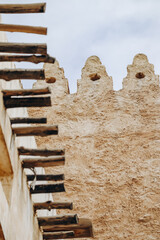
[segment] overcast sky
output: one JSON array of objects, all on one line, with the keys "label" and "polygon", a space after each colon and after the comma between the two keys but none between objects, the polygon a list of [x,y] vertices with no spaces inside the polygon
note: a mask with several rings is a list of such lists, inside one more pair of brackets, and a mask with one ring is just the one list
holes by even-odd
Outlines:
[{"label": "overcast sky", "polygon": [[[122,80],[127,75],[126,66],[132,63],[133,57],[138,53],[143,53],[147,55],[150,62],[154,64],[156,74],[160,74],[160,0],[46,0],[47,4],[47,9],[45,14],[18,14],[14,15],[10,14],[4,15],[2,17],[4,23],[11,23],[29,25],[48,26],[48,35],[44,36],[32,34],[18,33],[13,33],[7,34],[9,41],[18,42],[46,42],[48,45],[48,53],[56,58],[64,69],[66,78],[68,78],[71,92],[76,92],[77,79],[81,79],[81,70],[84,65],[87,58],[92,55],[97,55],[105,66],[108,74],[113,77],[114,85],[114,89],[117,90],[121,88]],[[39,2],[38,0],[0,0],[0,3],[30,3]],[[26,67],[34,68],[41,67],[41,65],[25,64]],[[31,87],[29,85],[25,82],[25,87]],[[22,68],[22,64],[16,65]]]}]

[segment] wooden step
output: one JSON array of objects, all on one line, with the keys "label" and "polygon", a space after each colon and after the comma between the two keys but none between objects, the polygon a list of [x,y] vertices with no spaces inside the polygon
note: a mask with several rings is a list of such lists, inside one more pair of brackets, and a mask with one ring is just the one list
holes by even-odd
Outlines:
[{"label": "wooden step", "polygon": [[39,185],[35,185],[35,189],[32,189],[31,187],[30,192],[32,194],[47,193],[52,193],[61,192],[65,192],[64,183],[61,183],[57,184],[47,184],[41,185],[43,184]]},{"label": "wooden step", "polygon": [[51,57],[48,55],[42,55],[38,56],[34,55],[28,55],[30,56],[26,55],[0,55],[0,62],[31,62],[37,64],[43,62],[49,63],[53,63],[55,62],[55,58]]},{"label": "wooden step", "polygon": [[6,97],[2,98],[4,99],[4,104],[6,108],[12,108],[29,107],[46,107],[51,106],[51,100],[50,96],[48,97],[20,97],[22,98],[17,97],[11,98]]},{"label": "wooden step", "polygon": [[12,118],[10,119],[11,123],[12,124],[46,124],[47,122],[47,118]]},{"label": "wooden step", "polygon": [[65,164],[65,156],[56,156],[54,157],[47,157],[41,158],[43,157],[35,158],[31,158],[23,159],[22,163],[22,167],[25,168],[42,167],[50,167],[61,166]]},{"label": "wooden step", "polygon": [[47,35],[47,28],[43,27],[33,26],[20,25],[8,24],[0,24],[0,31],[15,32],[31,33],[35,34],[46,35]]},{"label": "wooden step", "polygon": [[73,231],[66,231],[68,232],[63,232],[51,233],[43,234],[43,239],[45,240],[52,239],[50,240],[57,239],[66,239],[71,238],[69,239],[74,238],[75,235]]},{"label": "wooden step", "polygon": [[17,79],[27,79],[34,80],[32,79],[40,80],[44,80],[45,78],[45,74],[43,69],[1,69],[0,72],[0,79],[5,79],[3,80],[9,81]]},{"label": "wooden step", "polygon": [[33,54],[39,54],[46,55],[47,53],[47,46],[46,44],[28,43],[14,43],[4,42],[0,42],[0,52],[16,53]]},{"label": "wooden step", "polygon": [[51,125],[53,126],[47,125],[49,126],[45,125],[47,126],[35,126],[19,127],[13,127],[12,130],[14,135],[15,133],[17,137],[20,136],[39,136],[44,137],[50,135],[58,135],[58,126],[56,125]]},{"label": "wooden step", "polygon": [[39,95],[50,94],[51,92],[49,88],[47,87],[48,88],[36,89],[23,89],[7,90],[8,89],[2,90],[2,92],[4,97],[19,96],[24,96],[35,95]]},{"label": "wooden step", "polygon": [[[36,181],[60,181],[64,180],[64,174],[52,175],[54,174],[47,174],[43,175],[45,174],[41,175],[40,174],[36,175]],[[32,174],[28,175],[27,176],[27,181],[33,181],[35,179],[35,175],[30,175]]]},{"label": "wooden step", "polygon": [[32,4],[0,4],[0,13],[14,14],[25,13],[44,13],[46,8],[46,3],[36,3]]},{"label": "wooden step", "polygon": [[51,226],[43,225],[43,231],[46,232],[50,233],[50,234],[55,232],[68,231],[74,231],[75,235],[74,239],[75,238],[79,238],[92,237],[94,236],[93,231],[92,223],[91,220],[83,218],[79,218],[79,220],[77,224],[65,225],[60,225],[54,226],[56,225]]},{"label": "wooden step", "polygon": [[68,225],[76,224],[80,221],[79,220],[77,216],[77,214],[73,214],[75,215],[59,215],[52,217],[38,217],[38,221],[40,226],[45,226],[60,225]]},{"label": "wooden step", "polygon": [[59,155],[65,155],[65,150],[61,149],[56,149],[52,150],[46,149],[30,149],[22,147],[19,147],[18,149],[19,155],[24,155],[39,156],[46,156],[44,157]]},{"label": "wooden step", "polygon": [[49,201],[45,202],[39,203],[34,203],[34,207],[35,211],[37,210],[41,210],[45,209],[49,210],[54,209],[68,209],[72,210],[73,208],[73,203],[69,202],[56,202]]}]

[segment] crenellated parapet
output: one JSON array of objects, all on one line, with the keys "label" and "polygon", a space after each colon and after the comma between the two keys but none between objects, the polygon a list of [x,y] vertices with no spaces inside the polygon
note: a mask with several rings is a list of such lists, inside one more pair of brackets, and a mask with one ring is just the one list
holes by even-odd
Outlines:
[{"label": "crenellated parapet", "polygon": [[[98,95],[105,94],[110,91],[113,91],[113,82],[112,77],[108,76],[105,66],[101,63],[100,59],[96,56],[90,56],[87,60],[82,70],[81,78],[77,82],[77,95],[81,94],[92,95]],[[127,66],[127,76],[123,80],[123,86],[122,90],[126,92],[127,91],[142,91],[146,90],[159,89],[159,76],[155,74],[154,69],[154,65],[149,62],[147,56],[143,54],[137,54],[134,58],[132,64]],[[45,63],[44,66],[46,81],[38,80],[34,85],[34,87],[42,87],[49,86],[53,91],[55,97],[69,95],[69,88],[68,79],[65,77],[63,68],[60,67],[57,60],[54,64],[50,63]]]},{"label": "crenellated parapet", "polygon": [[138,54],[134,57],[132,65],[128,65],[127,70],[128,74],[127,75],[123,80],[123,89],[126,90],[140,90],[144,88],[147,89],[145,88],[149,89],[155,87],[159,87],[159,76],[157,75],[155,75],[154,68],[153,64],[150,64],[146,55],[142,54]]},{"label": "crenellated parapet", "polygon": [[106,71],[106,69],[104,65],[103,66],[100,60],[97,56],[92,56],[88,58],[82,70],[81,80],[78,80],[77,89],[78,92],[84,91],[82,92],[92,92],[96,91],[96,92],[100,90],[107,91],[113,90],[113,84],[112,77],[109,77]]}]

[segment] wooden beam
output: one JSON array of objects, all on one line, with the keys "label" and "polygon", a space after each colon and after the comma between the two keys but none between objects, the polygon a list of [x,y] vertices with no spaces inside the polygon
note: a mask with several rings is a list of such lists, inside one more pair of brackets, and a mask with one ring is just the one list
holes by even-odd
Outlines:
[{"label": "wooden beam", "polygon": [[23,147],[19,147],[18,149],[19,155],[25,155],[40,156],[45,156],[45,157],[57,155],[63,155],[65,154],[65,150],[61,149],[56,149],[52,150],[46,149],[28,149]]},{"label": "wooden beam", "polygon": [[60,239],[73,238],[75,235],[73,231],[69,231],[67,232],[61,232],[53,233],[43,234],[43,239],[45,240],[52,239],[50,240],[56,239]]},{"label": "wooden beam", "polygon": [[32,189],[31,187],[30,192],[32,194],[47,193],[52,193],[61,192],[65,192],[64,183],[61,183],[57,184],[51,184],[39,185],[35,185],[35,189]]},{"label": "wooden beam", "polygon": [[17,25],[11,24],[0,24],[0,31],[14,32],[18,32],[31,33],[36,34],[47,35],[47,28],[43,27],[33,26]]},{"label": "wooden beam", "polygon": [[48,88],[36,89],[18,89],[6,90],[8,89],[2,90],[2,92],[4,97],[19,96],[24,96],[35,95],[39,95],[50,94],[51,92],[49,88],[47,87]]},{"label": "wooden beam", "polygon": [[0,62],[31,62],[37,64],[43,62],[49,63],[53,63],[55,62],[55,58],[52,57],[48,55],[42,55],[38,56],[34,55],[28,55],[30,56],[26,55],[0,55]]},{"label": "wooden beam", "polygon": [[46,124],[47,122],[47,118],[12,118],[10,119],[11,123],[12,124]]},{"label": "wooden beam", "polygon": [[[43,175],[45,174],[41,175],[40,174],[36,175],[36,181],[60,181],[64,180],[64,174],[52,175],[54,174],[47,174]],[[35,177],[35,175],[27,175],[27,181],[33,181]]]},{"label": "wooden beam", "polygon": [[32,79],[40,80],[44,80],[45,78],[44,70],[42,69],[1,69],[0,72],[0,79],[3,79],[7,81],[18,79],[27,79],[34,80]]},{"label": "wooden beam", "polygon": [[5,14],[7,13],[11,14],[28,13],[44,13],[46,8],[46,3],[35,3],[33,4],[0,4],[0,13],[5,13]]},{"label": "wooden beam", "polygon": [[45,44],[29,43],[14,43],[4,42],[0,42],[0,52],[16,53],[33,54],[39,54],[46,55],[47,53],[47,45]]},{"label": "wooden beam", "polygon": [[13,98],[4,97],[3,100],[4,98],[4,104],[6,108],[11,108],[28,107],[46,107],[51,106],[51,98],[49,97],[26,97],[22,98],[21,96],[21,98],[17,97]]},{"label": "wooden beam", "polygon": [[37,210],[48,209],[46,210],[57,209],[68,209],[72,210],[73,208],[73,203],[69,202],[56,202],[48,201],[46,202],[38,203],[34,203],[34,207],[35,211]]},{"label": "wooden beam", "polygon": [[22,167],[25,168],[42,167],[50,167],[61,166],[65,164],[65,157],[63,156],[57,156],[53,157],[49,157],[41,158],[43,157],[35,158],[31,158],[23,159],[22,163]]},{"label": "wooden beam", "polygon": [[17,138],[19,136],[39,136],[44,137],[50,135],[58,135],[58,126],[56,125],[51,125],[53,126],[47,125],[49,126],[45,125],[47,126],[35,126],[19,127],[12,127],[13,134],[16,134]]},{"label": "wooden beam", "polygon": [[78,219],[77,214],[73,214],[75,215],[59,215],[52,217],[38,217],[38,221],[40,226],[45,226],[60,225],[68,225],[77,224],[79,220]]},{"label": "wooden beam", "polygon": [[91,220],[83,218],[79,218],[79,220],[77,224],[65,225],[66,224],[55,226],[50,226],[44,225],[43,227],[43,231],[46,232],[50,233],[52,232],[69,231],[74,231],[75,235],[75,238],[92,237],[93,237],[93,229]]}]

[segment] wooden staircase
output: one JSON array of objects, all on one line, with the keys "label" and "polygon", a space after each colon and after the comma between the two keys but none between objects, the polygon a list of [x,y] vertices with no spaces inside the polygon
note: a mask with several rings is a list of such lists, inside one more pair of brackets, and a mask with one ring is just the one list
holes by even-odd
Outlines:
[{"label": "wooden staircase", "polygon": [[[74,215],[58,215],[50,217],[38,217],[38,223],[43,232],[43,239],[57,239],[84,238],[93,237],[92,222],[88,219],[79,218],[76,214]],[[41,62],[54,63],[56,58],[50,57],[47,53],[47,44],[23,43],[16,43],[0,42],[0,53],[7,53],[0,55],[0,62],[29,62],[37,64]],[[51,92],[49,88],[44,88],[42,89],[21,89],[13,90],[3,89],[3,95],[4,105],[6,109],[10,108],[31,107],[47,107],[51,106],[51,98],[50,96]],[[23,169],[27,168],[32,169],[39,167],[53,167],[60,166],[65,164],[65,150],[61,149],[30,149],[22,147],[18,147],[18,152],[21,157],[23,157],[22,164]],[[27,118],[11,118],[12,130],[16,137],[23,136],[39,136],[58,135],[58,125],[49,126],[51,125],[43,125],[47,123],[47,118]],[[30,194],[44,194],[61,192],[65,192],[64,181],[64,174],[55,175],[49,174],[31,174],[26,176],[27,182],[35,181],[35,185],[33,187],[30,183]],[[45,73],[43,69],[0,69],[0,79],[7,81],[11,81],[15,79],[28,79],[45,80]],[[8,14],[45,13],[46,3],[35,3],[33,4],[0,4],[0,13]],[[7,24],[0,24],[0,31],[19,32],[47,35],[47,28],[42,27]],[[46,201],[48,202],[34,203],[33,205],[34,211],[45,209],[50,211],[52,209],[67,209],[72,210],[74,205],[70,202],[58,202]],[[63,181],[59,183],[49,184],[37,184],[38,181]],[[44,124],[42,125],[32,125],[23,127],[15,126],[15,124]],[[12,55],[7,54],[12,52]]]}]

